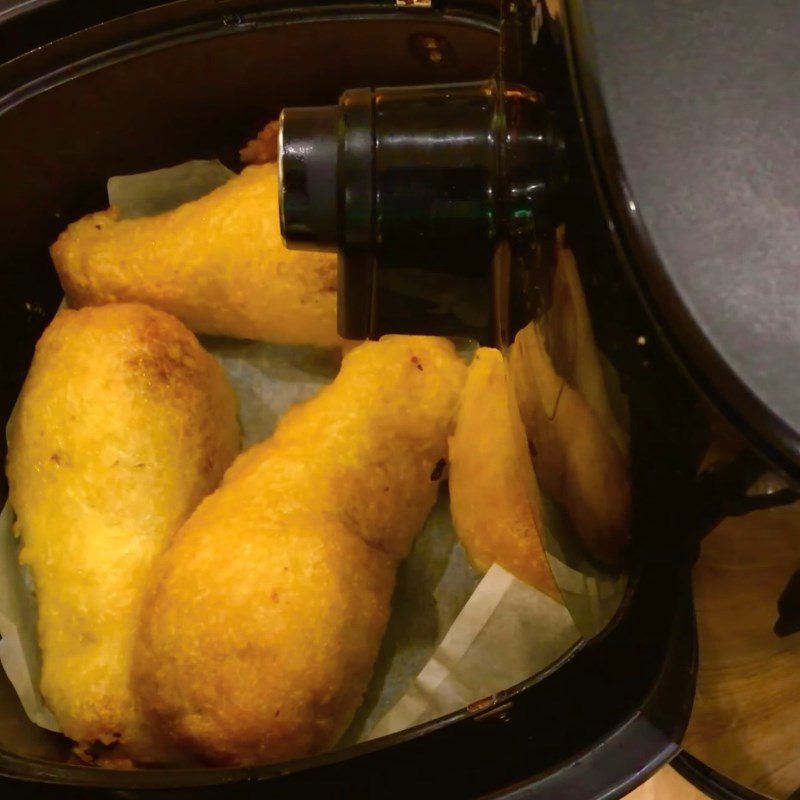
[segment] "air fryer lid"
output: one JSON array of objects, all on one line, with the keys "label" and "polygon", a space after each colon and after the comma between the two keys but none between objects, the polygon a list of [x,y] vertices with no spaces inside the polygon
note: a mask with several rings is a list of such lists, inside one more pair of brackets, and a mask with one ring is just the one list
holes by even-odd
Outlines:
[{"label": "air fryer lid", "polygon": [[568,3],[568,30],[577,94],[583,106],[586,136],[619,240],[660,325],[696,380],[780,465],[797,475],[800,461],[800,387],[795,370],[800,343],[800,93],[795,42],[800,32],[798,6],[774,0],[753,4],[744,0],[699,4],[596,1]]}]

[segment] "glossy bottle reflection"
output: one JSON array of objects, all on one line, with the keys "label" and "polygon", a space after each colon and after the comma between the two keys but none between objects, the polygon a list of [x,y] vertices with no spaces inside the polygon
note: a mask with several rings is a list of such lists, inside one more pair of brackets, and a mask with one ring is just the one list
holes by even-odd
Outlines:
[{"label": "glossy bottle reflection", "polygon": [[531,322],[517,334],[509,350],[509,363],[521,415],[529,440],[534,467],[542,487],[563,507],[574,529],[593,558],[608,565],[619,565],[628,538],[630,525],[630,482],[628,472],[627,438],[612,409],[600,354],[595,343],[587,307],[573,254],[563,243],[563,233],[560,238],[550,306],[540,319]]}]

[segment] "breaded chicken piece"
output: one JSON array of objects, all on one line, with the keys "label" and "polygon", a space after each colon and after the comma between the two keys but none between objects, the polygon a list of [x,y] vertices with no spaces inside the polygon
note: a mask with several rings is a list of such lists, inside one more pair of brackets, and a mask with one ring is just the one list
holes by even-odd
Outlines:
[{"label": "breaded chicken piece", "polygon": [[451,513],[459,539],[474,567],[484,573],[494,562],[554,599],[561,600],[540,539],[543,528],[541,500],[528,449],[526,436],[508,378],[505,361],[499,350],[481,347],[476,353],[470,366],[457,417],[456,430],[449,443],[450,474],[449,479]]},{"label": "breaded chicken piece", "polygon": [[144,584],[155,556],[204,496],[214,489],[239,448],[235,396],[221,368],[177,318],[141,305],[123,304],[59,312],[41,338],[8,430],[8,474],[11,504],[17,514],[15,533],[23,538],[20,561],[31,569],[38,601],[42,669],[41,692],[65,734],[80,743],[120,744],[112,753],[123,759],[126,746],[135,743],[138,753],[150,743],[130,689],[132,649]]},{"label": "breaded chicken piece", "polygon": [[337,262],[334,254],[289,250],[284,246],[279,229],[277,166],[273,163],[250,167],[202,198],[151,218],[120,219],[115,208],[88,215],[69,226],[51,247],[51,255],[63,287],[73,306],[95,305],[115,301],[142,301],[175,315],[196,332],[283,343],[303,343],[325,346],[338,346],[336,310]]},{"label": "breaded chicken piece", "polygon": [[449,341],[428,337],[393,336],[359,346],[346,356],[337,379],[308,402],[293,408],[283,417],[273,437],[243,453],[226,474],[222,486],[199,506],[158,562],[144,608],[133,674],[138,697],[173,743],[216,764],[251,764],[299,758],[332,747],[349,725],[369,680],[389,615],[396,568],[409,551],[437,496],[438,482],[430,476],[445,452],[466,370]]}]

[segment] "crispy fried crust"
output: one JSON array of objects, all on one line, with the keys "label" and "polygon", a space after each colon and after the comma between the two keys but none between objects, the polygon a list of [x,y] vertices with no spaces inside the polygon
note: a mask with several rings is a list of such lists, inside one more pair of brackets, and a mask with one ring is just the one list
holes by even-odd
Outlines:
[{"label": "crispy fried crust", "polygon": [[141,750],[146,738],[129,686],[131,654],[143,586],[155,556],[204,495],[213,489],[238,450],[239,436],[234,395],[220,367],[176,318],[141,305],[124,304],[60,312],[42,336],[9,428],[8,473],[11,503],[17,514],[16,533],[22,537],[21,561],[32,570],[39,604],[39,639],[43,653],[42,693],[66,735],[81,743],[134,743]]},{"label": "crispy fried crust", "polygon": [[277,160],[278,152],[279,123],[276,119],[266,124],[264,128],[239,151],[240,159],[247,164],[260,164],[273,162]]},{"label": "crispy fried crust", "polygon": [[477,351],[470,366],[457,417],[456,430],[449,443],[451,512],[459,538],[474,566],[483,573],[494,563],[561,602],[540,538],[542,527],[541,502],[528,450],[526,437],[510,387],[503,357],[498,350],[482,348]]},{"label": "crispy fried crust", "polygon": [[176,315],[195,332],[269,341],[334,346],[340,344],[336,329],[336,297],[337,275],[335,254],[289,250],[284,246],[279,229],[277,171],[275,163],[250,167],[206,196],[155,217],[120,220],[114,208],[88,215],[69,226],[51,247],[51,255],[65,291],[75,306],[95,305],[115,301],[143,302]]},{"label": "crispy fried crust", "polygon": [[220,488],[200,505],[159,561],[145,605],[135,661],[134,680],[139,698],[174,744],[218,764],[253,764],[307,756],[333,745],[350,722],[369,679],[389,613],[396,566],[406,556],[435,499],[438,485],[430,473],[444,454],[466,369],[449,342],[427,337],[387,337],[379,342],[368,342],[346,355],[338,379],[313,399],[288,411],[272,438],[242,454],[229,469]]}]

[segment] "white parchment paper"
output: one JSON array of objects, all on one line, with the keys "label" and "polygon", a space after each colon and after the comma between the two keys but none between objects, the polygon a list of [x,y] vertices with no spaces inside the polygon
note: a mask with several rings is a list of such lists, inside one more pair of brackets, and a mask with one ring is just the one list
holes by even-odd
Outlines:
[{"label": "white parchment paper", "polygon": [[37,618],[36,600],[18,560],[18,544],[12,532],[14,514],[7,504],[0,515],[0,638],[0,661],[19,698],[26,714],[36,724],[51,731],[58,731],[59,727],[44,702],[39,691],[39,683],[41,671],[41,657],[36,630]]},{"label": "white parchment paper", "polygon": [[554,662],[581,638],[566,608],[539,591],[518,580],[498,565],[492,565],[425,666],[409,683],[407,691],[369,733],[369,738],[390,734],[458,710],[480,699],[496,694],[530,677]]}]

